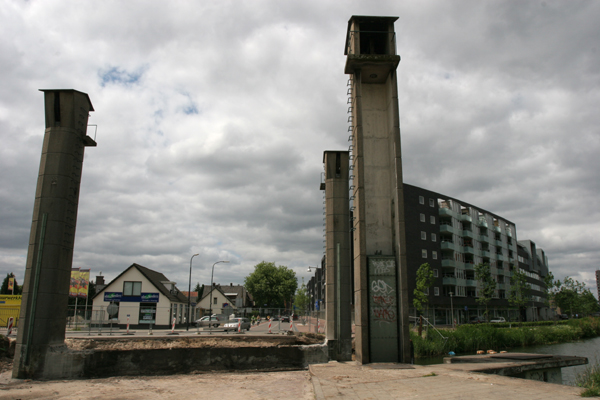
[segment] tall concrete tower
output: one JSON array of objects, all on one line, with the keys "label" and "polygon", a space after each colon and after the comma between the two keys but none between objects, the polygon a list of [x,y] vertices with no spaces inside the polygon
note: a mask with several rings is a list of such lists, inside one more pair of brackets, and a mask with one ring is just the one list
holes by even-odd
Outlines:
[{"label": "tall concrete tower", "polygon": [[348,361],[352,360],[351,317],[352,290],[351,285],[350,224],[349,213],[349,151],[325,151],[323,159],[325,170],[325,181],[324,185],[325,195],[326,231],[326,269],[326,311],[327,335],[330,358],[339,361]]},{"label": "tall concrete tower", "polygon": [[13,370],[13,378],[52,378],[65,376],[66,370],[72,367],[64,345],[70,276],[71,272],[84,148],[88,146],[96,146],[96,142],[86,135],[89,112],[94,110],[87,94],[74,90],[41,90],[44,92],[46,125],[34,206],[24,282],[22,303]]},{"label": "tall concrete tower", "polygon": [[410,356],[404,210],[402,167],[396,70],[401,57],[396,54],[394,23],[398,17],[352,16],[348,24],[345,53],[346,58],[345,73],[350,75],[351,85],[351,113],[353,154],[350,161],[355,177],[350,191],[355,209],[353,223],[355,323],[355,349],[357,361],[364,363],[375,362],[409,362]]},{"label": "tall concrete tower", "polygon": [[599,300],[600,302],[600,270],[596,270],[595,272],[597,288],[597,297]]}]

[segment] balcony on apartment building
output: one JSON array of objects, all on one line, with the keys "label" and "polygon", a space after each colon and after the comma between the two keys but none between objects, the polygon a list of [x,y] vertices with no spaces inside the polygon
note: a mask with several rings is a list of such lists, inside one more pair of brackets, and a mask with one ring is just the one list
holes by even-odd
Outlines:
[{"label": "balcony on apartment building", "polygon": [[506,225],[506,234],[508,237],[512,237],[513,235],[512,231],[512,227],[508,225]]},{"label": "balcony on apartment building", "polygon": [[487,233],[483,234],[480,233],[479,237],[478,238],[480,242],[484,243],[488,243],[490,242],[489,237]]},{"label": "balcony on apartment building", "polygon": [[451,250],[455,251],[456,249],[455,245],[452,241],[446,240],[442,240],[440,244],[441,249],[444,250]]},{"label": "balcony on apartment building", "polygon": [[493,227],[491,228],[494,232],[501,233],[500,223],[498,219],[494,218],[493,221]]},{"label": "balcony on apartment building", "polygon": [[462,286],[466,286],[466,284],[467,280],[465,279],[456,277],[454,273],[444,273],[442,277],[443,277],[443,285],[446,286],[455,286],[457,285]]},{"label": "balcony on apartment building", "polygon": [[460,261],[456,261],[455,259],[451,258],[442,258],[442,267],[452,267],[456,268],[465,269],[465,265],[464,263]]},{"label": "balcony on apartment building", "polygon": [[440,216],[449,216],[453,218],[454,214],[452,210],[452,205],[450,201],[449,200],[439,201],[438,199],[438,204],[439,208],[438,211]]},{"label": "balcony on apartment building", "polygon": [[481,227],[487,228],[488,226],[487,219],[486,221],[485,216],[481,215],[480,214],[477,223],[477,225]]},{"label": "balcony on apartment building", "polygon": [[454,233],[454,230],[452,225],[451,222],[449,222],[441,220],[440,223],[440,233]]},{"label": "balcony on apartment building", "polygon": [[470,287],[477,287],[477,281],[474,279],[466,279],[466,281],[465,286]]},{"label": "balcony on apartment building", "polygon": [[456,281],[457,279],[453,276],[449,276],[444,275],[443,278],[443,285],[449,285],[454,286],[456,285]]}]

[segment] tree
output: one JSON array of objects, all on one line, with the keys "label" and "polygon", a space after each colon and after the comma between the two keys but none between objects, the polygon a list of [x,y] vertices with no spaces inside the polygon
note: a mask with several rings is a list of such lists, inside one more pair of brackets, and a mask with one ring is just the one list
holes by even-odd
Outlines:
[{"label": "tree", "polygon": [[300,311],[305,312],[307,309],[310,303],[310,299],[306,286],[304,282],[304,278],[302,278],[302,285],[301,285],[296,292],[294,303],[296,306]]},{"label": "tree", "polygon": [[597,300],[588,288],[585,288],[583,293],[580,296],[581,306],[581,310],[583,315],[589,315],[595,312],[600,311],[600,306]]},{"label": "tree", "polygon": [[487,319],[488,313],[488,303],[492,298],[494,294],[497,284],[491,273],[491,269],[488,263],[481,263],[476,265],[475,266],[475,277],[477,281],[479,281],[481,289],[478,292],[478,297],[476,301],[480,304],[485,306],[486,309],[485,314]]},{"label": "tree", "polygon": [[199,285],[201,284],[197,283],[193,291],[198,293],[196,301],[197,302],[202,298],[204,290],[204,285]]},{"label": "tree", "polygon": [[524,308],[525,308],[530,298],[530,294],[531,286],[527,281],[527,277],[525,273],[519,268],[516,265],[513,269],[513,275],[510,279],[509,304],[515,307],[519,310],[519,321],[521,321]]},{"label": "tree", "polygon": [[545,296],[545,300],[544,301],[545,305],[549,307],[554,300],[553,291],[554,283],[554,277],[552,273],[553,272],[548,271],[548,274],[543,278],[544,282],[544,287],[543,291]]},{"label": "tree", "polygon": [[13,291],[8,289],[8,284],[10,277],[14,278],[14,295],[18,295],[22,294],[22,286],[18,286],[14,273],[13,274],[12,272],[7,274],[6,278],[4,280],[0,289],[0,294],[13,294]]},{"label": "tree", "polygon": [[417,271],[416,284],[413,294],[413,303],[414,307],[418,310],[419,314],[421,314],[423,307],[427,305],[429,299],[428,294],[428,290],[434,282],[434,277],[433,272],[428,263],[423,263]]},{"label": "tree", "polygon": [[428,291],[429,287],[433,284],[434,280],[433,272],[430,267],[429,263],[423,263],[417,271],[416,284],[413,294],[413,304],[418,311],[420,316],[419,320],[418,335],[421,336],[422,334],[422,324],[423,320],[421,315],[423,306],[428,303]]},{"label": "tree", "polygon": [[585,286],[585,283],[582,283],[567,276],[563,281],[557,280],[553,285],[553,295],[556,305],[560,308],[562,313],[568,313],[572,316],[577,315],[585,315],[598,310],[598,304],[593,295]]},{"label": "tree", "polygon": [[298,285],[295,272],[284,266],[275,266],[275,263],[262,261],[254,267],[254,271],[244,279],[244,283],[246,288],[259,306],[277,307],[279,308],[284,307],[286,301],[290,300],[296,291]]}]

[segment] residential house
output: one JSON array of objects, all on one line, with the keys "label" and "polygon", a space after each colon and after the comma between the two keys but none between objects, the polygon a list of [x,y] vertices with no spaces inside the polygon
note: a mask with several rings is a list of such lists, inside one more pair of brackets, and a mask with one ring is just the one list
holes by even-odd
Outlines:
[{"label": "residential house", "polygon": [[188,304],[188,298],[177,289],[176,283],[171,281],[161,273],[134,263],[99,291],[93,298],[92,323],[110,323],[117,324],[123,327],[127,325],[134,328],[147,327],[151,325],[158,328],[166,328],[171,327],[174,318],[176,325],[186,323],[186,315]]}]

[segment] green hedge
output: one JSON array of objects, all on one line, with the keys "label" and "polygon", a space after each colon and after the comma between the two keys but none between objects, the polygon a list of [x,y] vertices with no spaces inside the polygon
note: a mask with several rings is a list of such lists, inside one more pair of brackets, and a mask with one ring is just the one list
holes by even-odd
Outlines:
[{"label": "green hedge", "polygon": [[443,339],[435,330],[429,329],[427,335],[421,338],[415,332],[411,332],[411,338],[413,342],[416,358],[423,357],[444,355],[451,351],[458,353],[473,353],[479,350],[492,350],[499,351],[517,347],[560,343],[600,336],[600,318],[583,318],[572,320],[555,322],[551,321],[545,321],[534,323],[515,323],[509,328],[508,324],[496,324],[462,325],[454,330],[446,329],[439,330],[447,339]]}]

